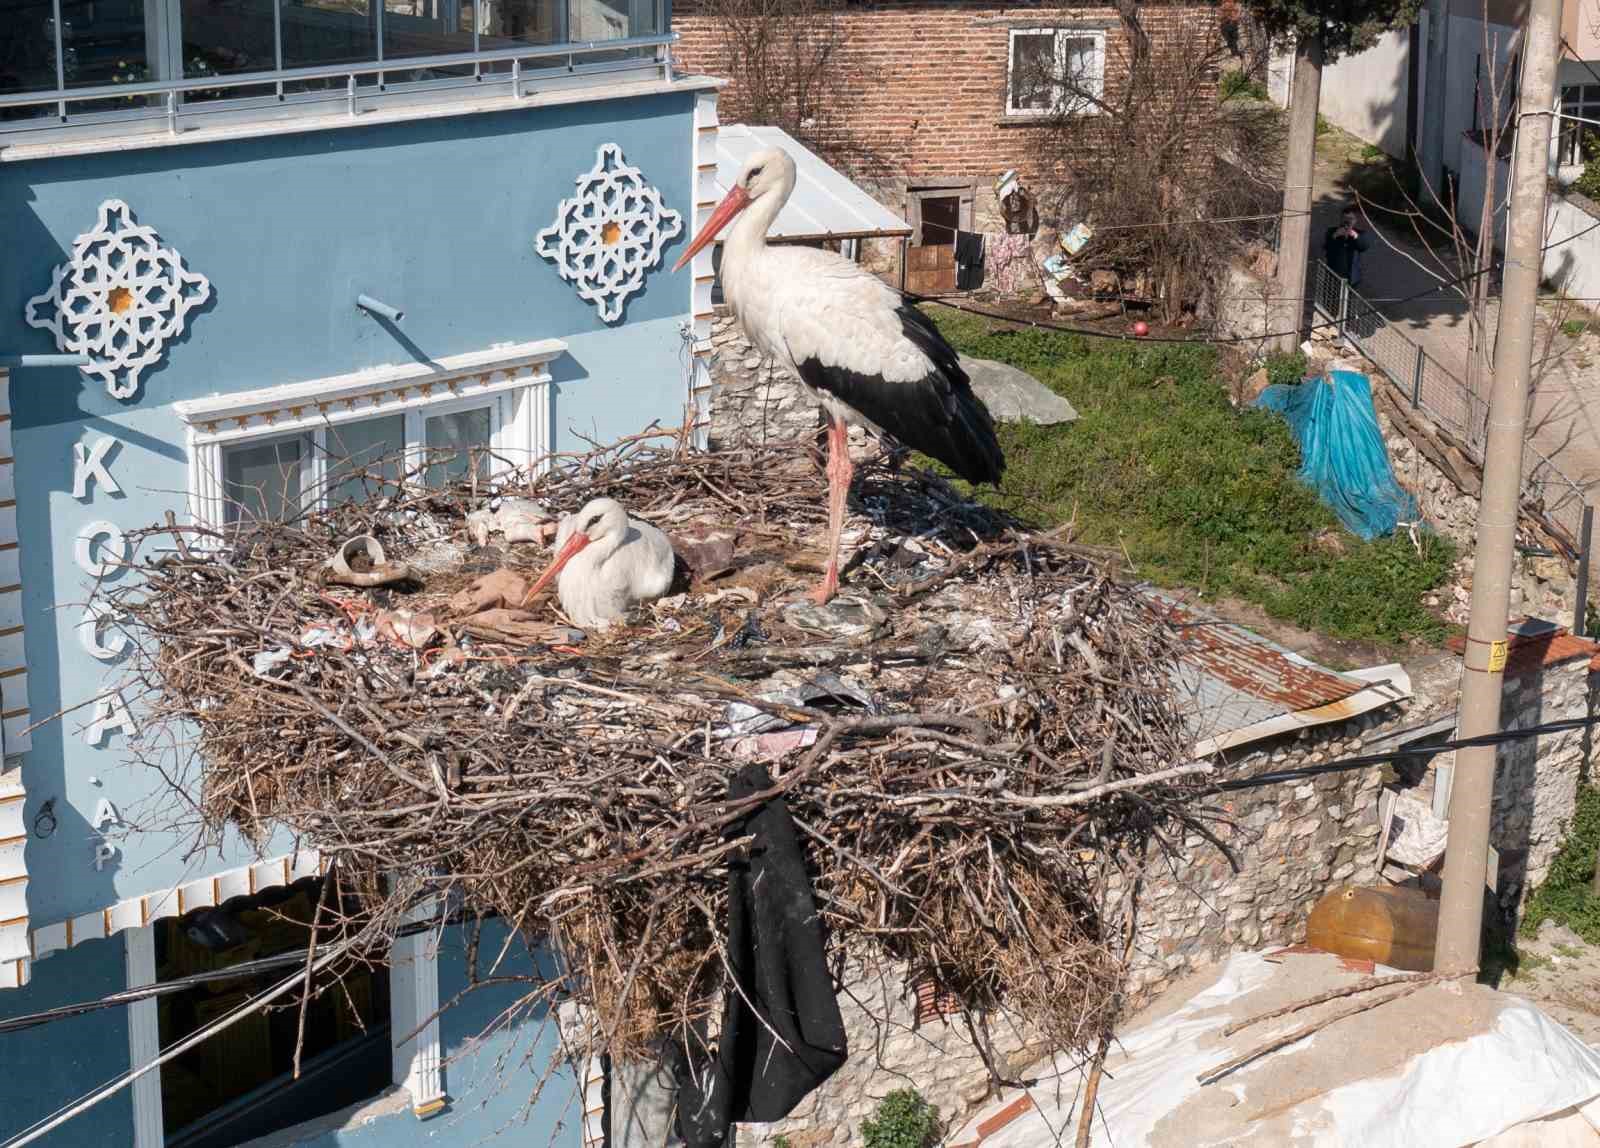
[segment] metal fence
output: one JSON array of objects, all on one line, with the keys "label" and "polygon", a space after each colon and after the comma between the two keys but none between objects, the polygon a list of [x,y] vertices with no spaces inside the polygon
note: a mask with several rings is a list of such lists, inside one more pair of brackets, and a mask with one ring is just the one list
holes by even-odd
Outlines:
[{"label": "metal fence", "polygon": [[[1320,261],[1313,268],[1310,293],[1314,311],[1319,319],[1335,326],[1338,339],[1376,365],[1409,404],[1450,435],[1477,464],[1482,465],[1486,440],[1488,403],[1390,320]],[[1583,490],[1531,442],[1525,442],[1523,454],[1523,510],[1546,521],[1576,556],[1580,545],[1585,498]]]}]

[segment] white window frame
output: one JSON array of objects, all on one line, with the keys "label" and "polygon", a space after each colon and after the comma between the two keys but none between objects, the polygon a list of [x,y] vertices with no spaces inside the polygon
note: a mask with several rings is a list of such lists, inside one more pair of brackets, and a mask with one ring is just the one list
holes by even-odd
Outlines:
[{"label": "white window frame", "polygon": [[515,470],[546,468],[551,451],[552,395],[550,363],[567,350],[561,340],[542,340],[442,358],[433,362],[384,367],[306,382],[175,403],[174,407],[187,424],[190,453],[190,512],[195,525],[219,530],[226,522],[225,447],[310,435],[312,443],[311,457],[303,462],[302,491],[314,498],[321,491],[326,475],[328,433],[345,424],[401,414],[405,415],[409,474],[422,466],[424,421],[432,416],[485,407],[490,409],[491,437],[490,481],[504,480]]},{"label": "white window frame", "polygon": [[1049,108],[1026,108],[1017,106],[1016,77],[1016,44],[1019,37],[1052,36],[1053,53],[1058,74],[1065,75],[1067,63],[1066,43],[1073,39],[1089,39],[1093,41],[1093,95],[1097,100],[1104,95],[1106,33],[1103,28],[1061,26],[1041,27],[1010,28],[1008,38],[1006,94],[1006,116],[1020,118],[1035,118],[1061,114],[1094,115],[1100,112],[1099,105],[1092,100],[1080,97],[1069,104],[1063,85],[1053,84],[1053,97]]}]

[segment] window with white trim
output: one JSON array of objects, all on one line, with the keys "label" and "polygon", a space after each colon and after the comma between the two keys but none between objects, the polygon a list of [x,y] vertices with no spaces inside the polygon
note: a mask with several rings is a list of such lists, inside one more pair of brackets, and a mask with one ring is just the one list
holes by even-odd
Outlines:
[{"label": "window with white trim", "polygon": [[1006,114],[1013,116],[1040,116],[1066,114],[1097,114],[1104,91],[1105,34],[1102,30],[1066,28],[1010,29],[1006,101]]},{"label": "window with white trim", "polygon": [[255,518],[281,520],[346,499],[380,497],[410,484],[440,487],[473,474],[487,483],[516,470],[540,465],[550,452],[550,362],[566,349],[558,340],[546,341],[420,363],[174,405],[190,427],[192,511],[197,522],[215,526]]}]

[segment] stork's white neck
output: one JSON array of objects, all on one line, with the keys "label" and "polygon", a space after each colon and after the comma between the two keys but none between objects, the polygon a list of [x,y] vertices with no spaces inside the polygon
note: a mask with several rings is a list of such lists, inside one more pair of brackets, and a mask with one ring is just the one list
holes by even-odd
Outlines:
[{"label": "stork's white neck", "polygon": [[735,221],[724,243],[721,270],[722,287],[725,300],[736,314],[742,311],[742,295],[750,266],[767,248],[767,233],[780,213],[792,190],[792,185],[776,189],[755,199]]}]

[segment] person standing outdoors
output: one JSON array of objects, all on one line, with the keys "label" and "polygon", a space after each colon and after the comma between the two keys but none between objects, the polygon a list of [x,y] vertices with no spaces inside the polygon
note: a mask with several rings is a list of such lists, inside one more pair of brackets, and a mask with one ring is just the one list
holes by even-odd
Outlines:
[{"label": "person standing outdoors", "polygon": [[[1332,271],[1354,288],[1359,286],[1362,280],[1362,255],[1370,248],[1370,238],[1361,226],[1357,209],[1352,205],[1343,210],[1340,224],[1327,230],[1324,243],[1324,261]],[[1358,335],[1370,334],[1368,327],[1369,315],[1353,316],[1353,324]]]}]

